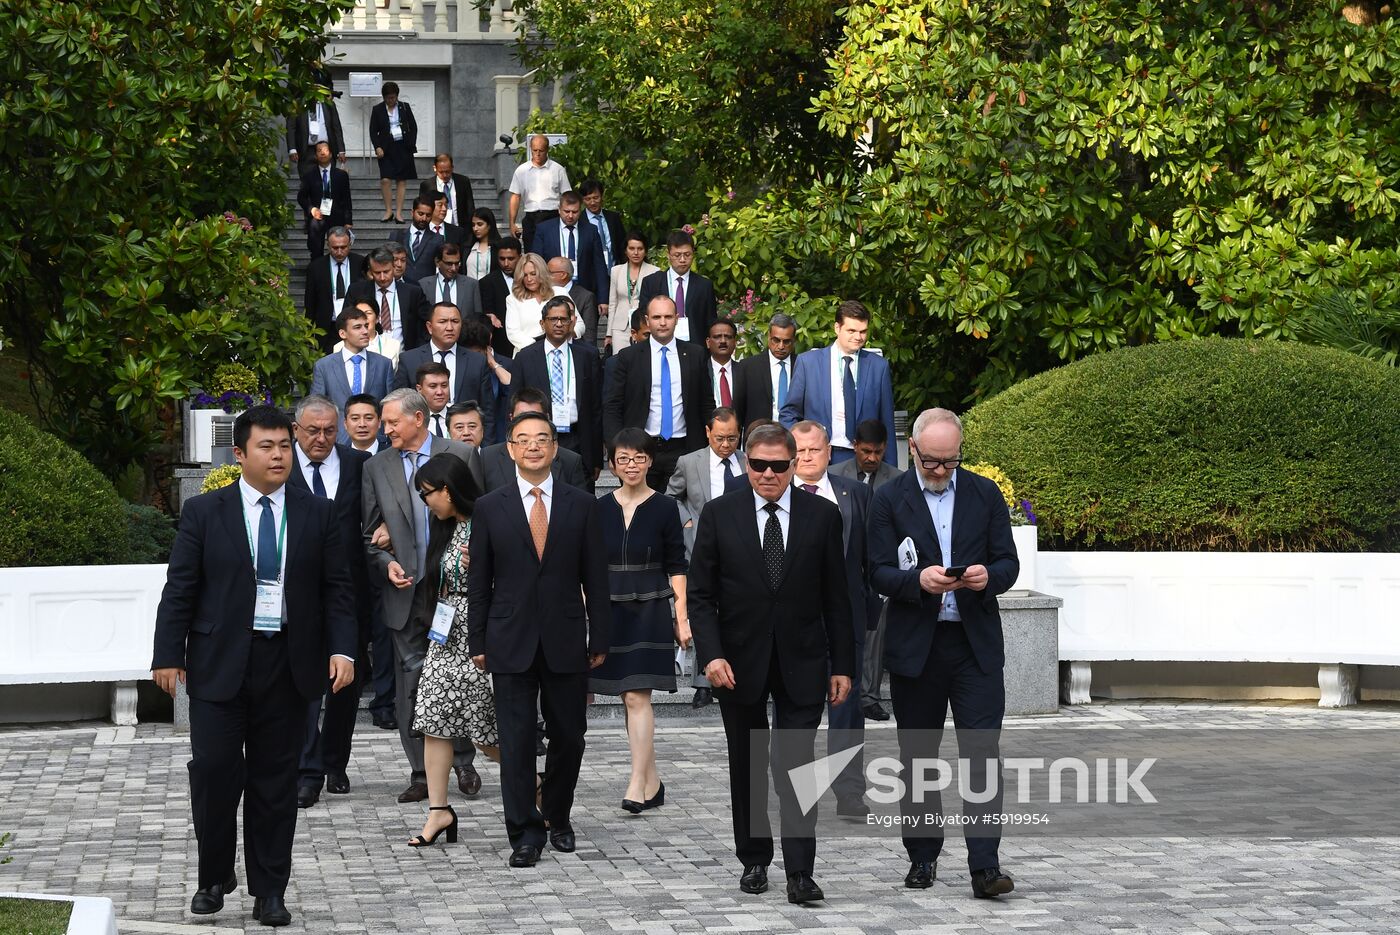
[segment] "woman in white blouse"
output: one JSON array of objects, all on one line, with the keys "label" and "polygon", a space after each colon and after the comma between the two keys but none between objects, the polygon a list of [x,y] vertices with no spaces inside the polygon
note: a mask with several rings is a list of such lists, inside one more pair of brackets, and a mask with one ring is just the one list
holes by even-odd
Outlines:
[{"label": "woman in white blouse", "polygon": [[[555,295],[568,296],[568,289],[552,285],[545,260],[539,254],[526,253],[518,261],[515,272],[513,289],[507,297],[505,325],[507,335],[516,355],[533,343],[544,334],[541,323],[543,304]],[[585,329],[581,319],[575,318],[574,338],[581,338]]]},{"label": "woman in white blouse", "polygon": [[629,327],[630,319],[638,304],[642,281],[646,276],[659,271],[658,267],[645,261],[648,245],[644,235],[634,231],[627,235],[625,250],[626,262],[613,267],[610,276],[608,332],[606,339],[611,354],[615,354],[630,345]]},{"label": "woman in white blouse", "polygon": [[465,252],[459,273],[479,281],[495,269],[495,248],[499,238],[495,216],[489,208],[479,207],[474,210],[471,219],[471,230],[474,242]]}]

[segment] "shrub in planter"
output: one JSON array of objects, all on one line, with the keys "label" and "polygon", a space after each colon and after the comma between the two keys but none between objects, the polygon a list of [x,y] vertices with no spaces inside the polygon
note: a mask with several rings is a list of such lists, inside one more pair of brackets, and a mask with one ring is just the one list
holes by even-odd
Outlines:
[{"label": "shrub in planter", "polygon": [[1024,381],[972,409],[965,418],[965,458],[993,462],[1016,479],[1018,493],[1034,504],[1043,541],[1053,547],[1147,550],[1296,551],[1395,550],[1400,543],[1400,372],[1343,351],[1279,342],[1212,338],[1128,348],[1090,357]]},{"label": "shrub in planter", "polygon": [[162,511],[152,507],[127,502],[123,504],[127,520],[127,549],[122,559],[123,563],[140,564],[164,563],[168,561],[171,548],[176,536],[176,526],[174,520]]},{"label": "shrub in planter", "polygon": [[72,448],[13,412],[0,411],[0,566],[24,566],[106,564],[121,561],[127,544],[127,522],[121,499],[109,480]]}]

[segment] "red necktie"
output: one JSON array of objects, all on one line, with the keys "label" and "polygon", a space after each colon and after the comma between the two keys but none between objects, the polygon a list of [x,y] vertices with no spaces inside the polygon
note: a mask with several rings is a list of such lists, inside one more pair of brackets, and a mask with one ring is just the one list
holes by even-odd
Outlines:
[{"label": "red necktie", "polygon": [[727,367],[721,366],[719,374],[719,393],[720,405],[726,407],[733,407],[731,391],[726,371]]}]

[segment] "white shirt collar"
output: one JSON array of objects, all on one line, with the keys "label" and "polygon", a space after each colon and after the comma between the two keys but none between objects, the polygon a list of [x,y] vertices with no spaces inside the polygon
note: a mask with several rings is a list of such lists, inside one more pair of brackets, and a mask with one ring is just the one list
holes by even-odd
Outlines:
[{"label": "white shirt collar", "polygon": [[344,361],[348,363],[352,362],[352,357],[357,354],[366,359],[369,352],[367,348],[359,351],[354,351],[347,346],[343,346],[341,351]]},{"label": "white shirt collar", "polygon": [[652,356],[656,356],[663,347],[674,352],[676,341],[674,335],[668,344],[662,344],[653,336],[649,336],[647,340],[650,344]]},{"label": "white shirt collar", "polygon": [[517,466],[516,474],[517,484],[520,495],[523,500],[532,497],[531,489],[538,486],[545,498],[552,498],[553,482],[552,470],[540,484],[534,484],[521,477]]},{"label": "white shirt collar", "polygon": [[[238,482],[240,494],[245,511],[250,513],[261,508],[258,502],[263,495],[249,485],[241,476]],[[285,497],[285,484],[280,486],[268,495],[274,507],[280,509],[283,505]]]},{"label": "white shirt collar", "polygon": [[[776,502],[782,512],[791,512],[790,508],[792,488],[789,484],[783,491],[779,498]],[[755,489],[753,493],[755,505],[755,511],[759,513],[767,512],[764,509],[765,505],[770,502],[763,497]]]},{"label": "white shirt collar", "polygon": [[[298,443],[294,447],[298,460],[299,465],[303,472],[311,465],[312,461]],[[320,463],[327,468],[338,464],[338,450],[333,445],[328,456]]]}]

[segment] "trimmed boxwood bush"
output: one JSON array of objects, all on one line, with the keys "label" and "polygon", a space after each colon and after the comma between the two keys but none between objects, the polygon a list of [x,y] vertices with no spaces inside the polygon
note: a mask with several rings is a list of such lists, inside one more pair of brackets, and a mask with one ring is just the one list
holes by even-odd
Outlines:
[{"label": "trimmed boxwood bush", "polygon": [[122,561],[128,539],[128,523],[123,503],[110,481],[71,447],[12,412],[0,411],[0,566],[36,566],[106,564]]},{"label": "trimmed boxwood bush", "polygon": [[127,519],[128,540],[125,553],[122,558],[123,563],[140,564],[167,563],[176,535],[176,525],[173,519],[163,512],[153,507],[126,502],[123,506]]},{"label": "trimmed boxwood bush", "polygon": [[965,420],[965,457],[1000,465],[1037,513],[1042,539],[1053,547],[1140,550],[1299,551],[1400,550],[1400,371],[1342,351],[1281,342],[1212,338],[1128,348],[1094,356],[1031,378],[971,409]]}]

